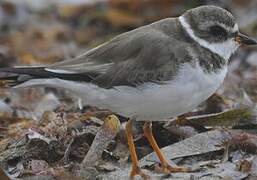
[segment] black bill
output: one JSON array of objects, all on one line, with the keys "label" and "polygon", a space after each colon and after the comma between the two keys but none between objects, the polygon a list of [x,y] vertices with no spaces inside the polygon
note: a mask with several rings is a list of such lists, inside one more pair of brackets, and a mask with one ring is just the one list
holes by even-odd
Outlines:
[{"label": "black bill", "polygon": [[256,45],[257,43],[257,41],[256,40],[249,37],[241,33],[238,33],[238,34],[235,39],[235,41],[242,45]]}]

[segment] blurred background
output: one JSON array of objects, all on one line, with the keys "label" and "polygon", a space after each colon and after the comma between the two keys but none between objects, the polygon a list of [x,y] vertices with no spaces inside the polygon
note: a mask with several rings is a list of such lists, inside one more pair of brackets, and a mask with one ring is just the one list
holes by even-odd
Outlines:
[{"label": "blurred background", "polygon": [[[236,18],[242,32],[257,39],[257,0],[194,0],[190,1],[186,0],[0,0],[0,67],[19,65],[32,65],[49,64],[74,57],[110,39],[119,34],[149,23],[168,17],[178,16],[187,10],[202,5],[214,4],[229,10]],[[98,128],[102,125],[102,121],[106,111],[101,111],[95,107],[88,106],[78,109],[78,101],[65,91],[49,88],[33,88],[16,91],[6,88],[0,88],[0,162],[7,162],[8,169],[15,166],[19,173],[14,173],[13,177],[18,177],[22,175],[24,169],[36,166],[31,159],[41,159],[54,166],[62,165],[72,162],[81,162],[92,142]],[[246,48],[242,46],[233,56],[230,63],[229,72],[222,87],[211,97],[189,115],[207,114],[221,112],[231,109],[245,107],[256,108],[257,96],[257,47]],[[188,127],[184,129],[176,127],[165,128],[162,123],[156,123],[154,128],[156,137],[161,147],[168,145],[201,132],[203,129]],[[126,165],[129,155],[126,144],[124,130],[119,135],[111,145],[112,154],[105,152],[105,157],[113,162],[117,161]],[[16,143],[14,139],[23,139],[28,131],[37,137],[37,145],[33,144],[25,151],[25,155],[16,150],[7,151],[11,142]],[[141,134],[137,139],[139,159],[152,151]],[[54,137],[55,144],[42,147],[42,136],[38,136],[37,131],[47,137]],[[87,132],[80,136],[72,134],[70,130],[79,131],[84,128]],[[229,127],[235,125],[233,120],[238,118],[231,118],[228,123]],[[125,119],[120,116],[121,121],[124,125]],[[32,162],[31,166],[27,166],[26,162]],[[253,133],[257,133],[255,124]],[[256,113],[253,117],[256,121]],[[106,171],[111,171],[108,167]],[[91,118],[89,122],[87,117]]]},{"label": "blurred background", "polygon": [[[0,5],[0,66],[4,66],[22,64],[30,65],[51,63],[73,57],[121,33],[164,18],[178,16],[186,10],[200,5],[209,4],[215,4],[231,11],[236,17],[242,31],[252,36],[257,36],[257,2],[253,0],[228,0],[211,2],[207,0],[197,0],[193,1],[179,0],[6,0],[8,1],[1,0]],[[253,63],[250,59],[250,63]]]},{"label": "blurred background", "polygon": [[[203,0],[188,1],[186,0],[5,0],[0,1],[0,67],[19,65],[30,65],[49,64],[76,56],[106,41],[119,34],[149,23],[168,17],[173,17],[178,16],[188,9],[196,7],[201,5],[212,4],[225,8],[232,12],[236,18],[241,31],[253,37],[257,38],[257,1],[253,0],[221,0],[217,1]],[[238,99],[245,100],[247,95],[248,101],[257,100],[257,73],[256,69],[257,65],[257,55],[256,48],[240,48],[232,58],[229,75],[224,85],[218,92],[219,95],[223,95],[230,100],[230,106],[234,106],[234,103],[238,103]],[[39,105],[40,109],[33,103],[29,105],[31,101],[42,99],[45,97],[45,89],[38,89],[35,91],[34,89],[17,94],[10,94],[10,92],[2,89],[0,95],[2,97],[0,111],[10,111],[21,116],[28,116],[18,112],[33,112],[41,111],[34,118],[39,119],[45,110],[53,110],[60,104],[59,100],[65,99],[63,92],[59,94],[55,92],[47,98],[54,98],[52,106]],[[212,107],[207,111],[221,111],[220,107]],[[57,94],[58,98],[54,99]],[[26,101],[27,103],[20,103]]]}]

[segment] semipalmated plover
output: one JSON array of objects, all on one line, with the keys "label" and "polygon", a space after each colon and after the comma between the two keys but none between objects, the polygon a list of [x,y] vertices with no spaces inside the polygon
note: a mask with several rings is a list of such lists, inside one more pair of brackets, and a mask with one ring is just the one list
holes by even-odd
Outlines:
[{"label": "semipalmated plover", "polygon": [[222,83],[227,72],[228,62],[231,56],[240,45],[256,45],[256,41],[240,33],[236,21],[232,14],[224,9],[213,6],[202,6],[187,11],[179,17],[175,18],[167,18],[122,34],[99,46],[71,60],[61,62],[45,67],[5,68],[0,71],[10,72],[18,74],[16,82],[21,84],[15,87],[26,87],[40,85],[63,88],[69,90],[82,99],[84,103],[111,110],[116,113],[131,118],[126,126],[129,148],[131,153],[132,165],[131,178],[136,175],[140,175],[145,178],[148,178],[139,168],[132,135],[132,124],[133,120],[137,120],[146,121],[144,128],[144,133],[160,160],[162,168],[164,172],[185,172],[190,170],[187,168],[170,166],[168,162],[164,157],[152,135],[151,125],[151,121],[167,120],[171,117],[178,116],[192,110],[202,102],[212,95]]}]

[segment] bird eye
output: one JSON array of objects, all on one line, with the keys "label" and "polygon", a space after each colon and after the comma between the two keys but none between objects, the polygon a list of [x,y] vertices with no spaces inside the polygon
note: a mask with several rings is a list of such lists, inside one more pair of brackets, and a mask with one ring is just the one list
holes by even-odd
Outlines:
[{"label": "bird eye", "polygon": [[222,27],[215,25],[216,26],[211,26],[209,30],[212,35],[215,36],[226,36],[227,35],[227,31]]}]

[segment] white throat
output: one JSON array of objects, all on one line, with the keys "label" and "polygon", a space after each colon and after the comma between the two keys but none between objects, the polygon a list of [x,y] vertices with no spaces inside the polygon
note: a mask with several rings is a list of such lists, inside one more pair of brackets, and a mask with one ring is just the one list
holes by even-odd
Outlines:
[{"label": "white throat", "polygon": [[187,23],[185,18],[182,15],[181,17],[180,15],[179,20],[181,24],[185,30],[193,40],[200,44],[203,48],[204,47],[217,54],[226,60],[230,60],[229,59],[231,56],[239,46],[234,40],[233,38],[229,39],[228,40],[221,43],[210,43],[207,41],[196,36],[191,27],[190,24]]}]

